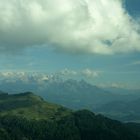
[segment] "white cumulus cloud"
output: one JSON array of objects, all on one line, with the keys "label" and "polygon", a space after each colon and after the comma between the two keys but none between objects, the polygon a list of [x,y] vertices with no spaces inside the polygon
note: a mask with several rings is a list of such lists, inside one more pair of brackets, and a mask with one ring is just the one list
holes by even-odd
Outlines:
[{"label": "white cumulus cloud", "polygon": [[94,78],[99,76],[101,72],[90,69],[89,70],[88,68],[83,70],[82,69],[81,74],[88,78]]},{"label": "white cumulus cloud", "polygon": [[130,17],[123,6],[123,0],[0,0],[0,51],[3,52],[16,51],[24,48],[38,45],[40,46],[48,44],[52,44],[56,50],[60,50],[73,53],[82,53],[105,54],[123,53],[127,52],[140,51],[140,42],[139,23]]},{"label": "white cumulus cloud", "polygon": [[86,69],[76,70],[69,69],[65,68],[67,69],[61,70],[60,72],[56,73],[60,76],[68,78],[76,78],[81,77],[85,79],[93,79],[99,77],[102,72],[100,71],[87,68]]}]

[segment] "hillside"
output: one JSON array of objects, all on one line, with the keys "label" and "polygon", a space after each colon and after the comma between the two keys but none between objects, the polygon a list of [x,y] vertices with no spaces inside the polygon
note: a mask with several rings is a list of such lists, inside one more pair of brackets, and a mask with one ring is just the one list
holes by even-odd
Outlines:
[{"label": "hillside", "polygon": [[28,92],[23,94],[15,95],[1,94],[0,97],[0,140],[57,140],[113,140],[111,139],[118,140],[140,140],[140,131],[134,132],[134,125],[132,127],[121,123],[122,122],[112,120],[105,117],[101,115],[97,115],[87,110],[81,110],[75,112],[57,105],[46,102],[39,97],[34,95],[33,93]]},{"label": "hillside", "polygon": [[20,117],[20,116],[31,119],[46,119],[53,118],[57,117],[58,118],[62,116],[64,116],[70,113],[71,111],[61,106],[46,102],[41,97],[37,96],[30,92],[26,92],[26,93],[12,95],[4,94],[0,94],[0,116],[7,115],[12,115]]},{"label": "hillside", "polygon": [[140,108],[139,110],[140,104],[140,98],[136,99],[138,100],[130,101],[122,102],[124,101],[113,101],[106,104],[102,105],[98,108],[95,111],[99,113],[101,113],[113,119],[116,119],[121,121],[136,122],[140,122]]}]

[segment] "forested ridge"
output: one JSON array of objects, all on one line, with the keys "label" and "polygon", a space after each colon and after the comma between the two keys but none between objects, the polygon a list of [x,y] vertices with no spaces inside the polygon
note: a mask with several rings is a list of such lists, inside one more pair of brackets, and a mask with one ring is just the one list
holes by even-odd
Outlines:
[{"label": "forested ridge", "polygon": [[[109,119],[101,115],[96,115],[88,110],[72,111],[61,106],[45,102],[44,100],[37,96],[31,93],[25,93],[20,95],[1,95],[0,100],[0,140],[113,140],[140,140],[140,133],[138,127],[135,127],[135,124],[131,125],[127,125],[117,121]],[[32,104],[24,105],[26,104],[21,104],[23,100],[29,102],[30,99]],[[8,106],[8,102],[11,103],[11,106]],[[16,102],[21,100],[20,104]],[[30,115],[27,115],[30,110],[33,112],[29,112]]]}]

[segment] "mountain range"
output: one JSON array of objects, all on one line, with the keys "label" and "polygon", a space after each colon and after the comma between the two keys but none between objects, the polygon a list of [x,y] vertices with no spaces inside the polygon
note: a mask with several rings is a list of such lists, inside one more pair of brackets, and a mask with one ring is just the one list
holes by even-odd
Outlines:
[{"label": "mountain range", "polygon": [[104,115],[109,117],[115,119],[122,121],[133,122],[140,122],[140,108],[139,110],[140,104],[140,98],[137,99],[132,101],[113,101],[100,106],[101,107],[96,108],[96,112],[104,114]]},{"label": "mountain range", "polygon": [[[97,113],[103,113],[103,115],[122,121],[130,121],[139,122],[139,113],[134,109],[137,109],[140,105],[136,106],[136,108],[131,108],[131,103],[140,98],[140,90],[138,89],[126,89],[114,87],[106,88],[96,86],[89,83],[83,80],[78,81],[76,80],[71,79],[65,80],[58,77],[52,77],[50,78],[45,76],[37,77],[30,76],[28,78],[24,76],[25,77],[13,79],[8,80],[4,79],[0,82],[0,89],[7,92],[11,94],[15,93],[29,91],[27,90],[32,91],[47,101],[50,102],[62,105],[62,106],[76,110],[81,109],[87,109],[93,111]],[[113,107],[111,111],[108,111],[107,106]],[[120,108],[120,110],[117,109]],[[121,107],[124,106],[126,107]]]}]

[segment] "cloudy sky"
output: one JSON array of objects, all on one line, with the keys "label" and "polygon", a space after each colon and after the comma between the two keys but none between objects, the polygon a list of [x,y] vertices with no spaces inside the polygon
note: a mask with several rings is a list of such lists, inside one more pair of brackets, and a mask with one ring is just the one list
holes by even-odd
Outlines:
[{"label": "cloudy sky", "polygon": [[125,87],[138,88],[140,87],[140,6],[140,0],[0,0],[0,73],[13,72],[25,72],[56,73],[71,78],[83,78],[94,84],[101,85],[112,85]]}]

